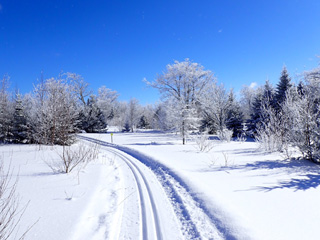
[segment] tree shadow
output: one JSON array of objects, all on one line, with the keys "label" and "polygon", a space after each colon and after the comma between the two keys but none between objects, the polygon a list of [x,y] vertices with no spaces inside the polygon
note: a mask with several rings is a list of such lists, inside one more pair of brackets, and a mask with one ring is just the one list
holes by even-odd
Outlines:
[{"label": "tree shadow", "polygon": [[302,178],[293,178],[289,180],[281,181],[278,184],[278,185],[266,187],[256,187],[255,189],[260,191],[269,192],[273,190],[280,189],[292,189],[296,192],[297,191],[305,191],[312,188],[317,188],[320,184],[320,175],[318,174],[307,174],[301,177],[304,177]]},{"label": "tree shadow", "polygon": [[[225,166],[225,167],[209,169],[208,171],[224,171],[229,170],[227,171],[237,170],[252,171],[265,169],[266,170],[280,170],[285,173],[289,174],[296,173],[302,174],[309,173],[320,173],[320,166],[309,161],[293,158],[292,159],[282,160],[268,160],[258,161],[241,165]],[[275,174],[279,173],[280,172],[276,171]],[[271,171],[270,174],[272,174]]]}]

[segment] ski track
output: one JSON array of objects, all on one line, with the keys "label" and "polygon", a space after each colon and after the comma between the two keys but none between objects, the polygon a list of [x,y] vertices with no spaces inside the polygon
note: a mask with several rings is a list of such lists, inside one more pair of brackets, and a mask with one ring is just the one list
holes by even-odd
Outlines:
[{"label": "ski track", "polygon": [[[112,149],[108,149],[108,151],[113,153],[122,159],[130,169],[133,175],[138,188],[138,194],[141,205],[140,214],[142,222],[142,227],[140,231],[142,232],[142,239],[157,239],[161,240],[162,238],[159,219],[158,216],[157,209],[155,205],[153,196],[148,183],[145,177],[141,171],[133,161],[129,158],[120,152],[116,151]],[[147,208],[151,205],[151,209]]]},{"label": "ski track", "polygon": [[162,232],[163,224],[158,218],[159,213],[153,195],[146,177],[138,163],[141,163],[150,169],[154,173],[164,189],[177,217],[184,239],[238,239],[220,219],[212,214],[206,207],[204,203],[193,194],[181,178],[164,165],[141,153],[132,149],[92,138],[83,136],[77,136],[81,139],[88,141],[107,147],[106,150],[113,153],[126,163],[134,176],[139,192],[141,222],[140,230],[142,239],[164,239]]}]

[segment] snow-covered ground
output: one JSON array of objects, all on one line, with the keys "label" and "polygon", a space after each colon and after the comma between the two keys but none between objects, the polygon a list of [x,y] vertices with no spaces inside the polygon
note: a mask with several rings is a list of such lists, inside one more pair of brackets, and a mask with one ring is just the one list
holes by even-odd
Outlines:
[{"label": "snow-covered ground", "polygon": [[114,147],[104,143],[111,141],[111,134],[82,134],[83,137],[98,139],[102,145],[98,159],[90,163],[83,169],[76,169],[68,174],[54,174],[44,161],[59,159],[56,151],[61,151],[61,147],[42,147],[23,145],[10,145],[0,146],[0,155],[8,166],[10,161],[14,176],[19,175],[17,190],[21,207],[29,203],[20,223],[20,233],[35,223],[25,239],[136,239],[144,237],[170,239],[198,238],[255,239],[318,239],[320,235],[320,209],[318,201],[320,197],[319,187],[320,183],[319,166],[311,163],[299,160],[287,160],[279,153],[268,154],[258,150],[255,142],[225,142],[215,141],[214,146],[209,152],[198,152],[194,141],[182,146],[180,136],[173,134],[166,134],[154,131],[132,133],[113,133]]}]

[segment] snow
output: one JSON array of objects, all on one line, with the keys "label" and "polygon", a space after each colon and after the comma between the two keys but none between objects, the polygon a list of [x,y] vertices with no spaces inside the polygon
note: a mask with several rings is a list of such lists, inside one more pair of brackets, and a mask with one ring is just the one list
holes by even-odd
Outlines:
[{"label": "snow", "polygon": [[[287,160],[279,153],[266,153],[259,150],[256,142],[229,142],[214,141],[214,147],[208,152],[198,152],[194,142],[190,141],[183,145],[179,135],[154,131],[142,131],[134,133],[116,133],[116,128],[108,127],[114,131],[113,138],[114,146],[101,146],[98,159],[89,163],[85,168],[76,170],[68,174],[56,174],[45,164],[44,159],[58,159],[57,151],[61,151],[61,147],[41,147],[33,145],[0,145],[0,154],[8,168],[10,162],[15,176],[19,176],[17,189],[22,207],[29,203],[19,225],[20,234],[35,222],[25,239],[141,239],[141,208],[139,193],[133,172],[125,161],[129,159],[137,168],[136,173],[141,185],[140,197],[149,193],[158,209],[153,213],[152,200],[145,200],[146,219],[151,219],[152,215],[159,215],[154,225],[159,224],[163,239],[183,239],[191,235],[183,231],[188,222],[200,233],[193,236],[206,239],[211,237],[233,239],[318,239],[320,232],[319,206],[318,201],[320,197],[319,185],[320,181],[319,166],[309,162],[296,159]],[[111,143],[110,133],[102,134],[81,134],[81,136],[92,138]],[[147,234],[156,234],[157,228],[150,225]],[[143,179],[147,180],[150,192],[143,183]],[[181,201],[177,198],[174,204],[175,197],[181,197]]]}]

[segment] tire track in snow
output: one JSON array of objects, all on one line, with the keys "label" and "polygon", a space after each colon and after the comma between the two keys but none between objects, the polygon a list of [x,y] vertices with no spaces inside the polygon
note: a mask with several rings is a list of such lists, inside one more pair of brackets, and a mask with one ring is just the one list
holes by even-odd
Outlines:
[{"label": "tire track in snow", "polygon": [[96,143],[100,145],[113,148],[123,152],[131,156],[151,169],[163,186],[169,198],[178,218],[180,221],[185,239],[237,239],[237,238],[221,219],[212,214],[206,207],[204,203],[193,194],[191,192],[189,188],[179,176],[178,176],[171,170],[164,165],[149,157],[135,150],[122,146],[83,136],[79,136],[79,138]]}]

